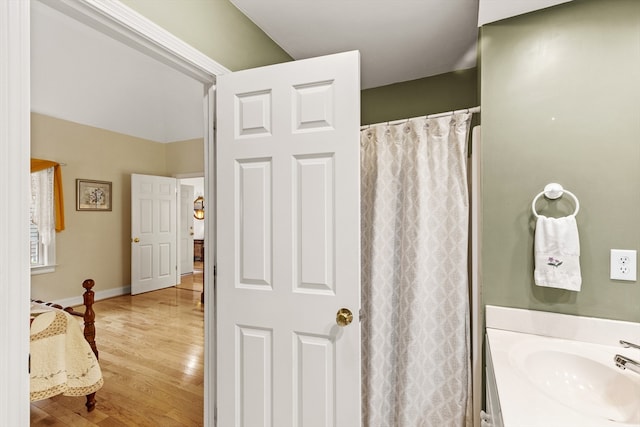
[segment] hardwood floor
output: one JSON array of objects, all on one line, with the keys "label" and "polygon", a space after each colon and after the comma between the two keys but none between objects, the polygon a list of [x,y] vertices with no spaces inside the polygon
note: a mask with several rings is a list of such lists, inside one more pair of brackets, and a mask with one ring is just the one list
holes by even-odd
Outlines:
[{"label": "hardwood floor", "polygon": [[204,309],[200,302],[200,295],[202,288],[202,273],[183,276],[179,286],[134,296],[122,296],[96,302],[96,339],[105,385],[98,392],[96,409],[88,414],[84,406],[85,398],[58,396],[31,404],[31,426],[99,426],[103,427],[138,426],[168,427],[173,426],[201,426],[203,422],[204,336]]}]

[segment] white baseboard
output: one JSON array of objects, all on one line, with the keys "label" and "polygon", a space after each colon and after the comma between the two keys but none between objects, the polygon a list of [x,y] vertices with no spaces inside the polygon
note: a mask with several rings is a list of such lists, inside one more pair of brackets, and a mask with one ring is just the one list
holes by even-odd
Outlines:
[{"label": "white baseboard", "polygon": [[[118,296],[130,294],[131,287],[128,285],[121,287],[108,289],[99,291],[95,291],[94,300],[97,301]],[[66,307],[82,305],[84,303],[82,295],[78,295],[80,296],[75,297],[51,301],[54,303],[61,305],[62,307]]]}]

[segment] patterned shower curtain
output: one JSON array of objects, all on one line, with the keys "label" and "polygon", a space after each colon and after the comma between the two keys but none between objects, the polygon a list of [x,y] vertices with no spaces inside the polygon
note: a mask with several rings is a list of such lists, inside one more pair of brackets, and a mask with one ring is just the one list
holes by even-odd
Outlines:
[{"label": "patterned shower curtain", "polygon": [[376,125],[361,131],[362,246],[363,427],[463,427],[471,424],[469,296],[467,266],[469,208],[466,165],[466,152],[471,114],[465,113],[432,119],[418,118],[399,125]]}]

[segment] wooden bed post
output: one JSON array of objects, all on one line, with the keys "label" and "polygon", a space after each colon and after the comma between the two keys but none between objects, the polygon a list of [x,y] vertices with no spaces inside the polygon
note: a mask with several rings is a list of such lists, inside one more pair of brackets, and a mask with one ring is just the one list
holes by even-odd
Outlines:
[{"label": "wooden bed post", "polygon": [[95,313],[93,309],[94,299],[94,291],[91,290],[95,284],[94,280],[88,279],[83,282],[82,286],[86,289],[83,295],[85,310],[83,317],[84,319],[84,334],[85,338],[89,344],[97,359],[99,359],[99,353],[95,341]]},{"label": "wooden bed post", "polygon": [[[95,313],[93,309],[94,299],[94,292],[92,289],[95,284],[94,280],[88,279],[83,282],[82,286],[86,289],[83,295],[85,310],[83,317],[84,319],[84,335],[97,359],[99,359],[99,353],[95,341]],[[94,409],[96,405],[95,392],[86,396],[86,401],[85,406],[87,407],[87,411],[90,412]]]},{"label": "wooden bed post", "polygon": [[[95,313],[93,309],[94,299],[94,292],[92,289],[96,283],[91,279],[85,279],[82,285],[85,290],[83,298],[85,308],[84,313],[79,313],[71,307],[62,308],[62,307],[56,304],[47,304],[57,308],[62,309],[70,314],[77,316],[82,316],[84,321],[84,326],[83,330],[85,339],[89,344],[97,359],[99,359],[99,353],[95,341]],[[85,405],[89,413],[96,407],[95,392],[86,396],[86,401]]]},{"label": "wooden bed post", "polygon": [[[94,292],[92,289],[96,283],[91,279],[85,279],[82,285],[85,290],[83,298],[85,308],[84,313],[78,312],[72,307],[66,307],[64,308],[58,304],[50,303],[46,303],[40,300],[34,300],[34,302],[44,304],[64,311],[74,316],[83,317],[84,322],[84,326],[83,330],[85,339],[90,346],[97,359],[99,359],[99,355],[95,341],[95,313],[93,309],[94,299]],[[96,407],[95,392],[86,396],[86,401],[85,405],[89,413]]]}]

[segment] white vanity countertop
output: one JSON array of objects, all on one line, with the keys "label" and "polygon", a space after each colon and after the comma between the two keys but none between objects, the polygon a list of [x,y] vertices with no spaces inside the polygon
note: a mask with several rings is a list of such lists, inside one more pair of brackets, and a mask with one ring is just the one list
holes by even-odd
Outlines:
[{"label": "white vanity countertop", "polygon": [[[504,427],[589,427],[640,426],[640,375],[628,370],[624,371],[616,367],[613,360],[614,354],[621,354],[640,362],[640,350],[624,348],[617,341],[621,339],[640,344],[640,323],[624,322],[519,309],[487,306],[487,337],[495,375]],[[569,373],[572,377],[562,378],[568,371],[560,369],[556,373],[554,368],[564,363],[571,370],[576,366],[592,367],[605,376],[612,374],[623,381],[616,383],[616,391],[604,390],[603,382],[595,389],[589,389],[590,380],[584,381],[580,378],[580,370]],[[620,412],[604,409],[598,404],[612,397],[617,392],[616,402],[622,402]],[[572,384],[568,389],[584,394],[576,400],[572,394],[563,393],[565,381]],[[589,401],[593,396],[594,402]]]}]

